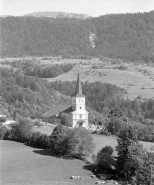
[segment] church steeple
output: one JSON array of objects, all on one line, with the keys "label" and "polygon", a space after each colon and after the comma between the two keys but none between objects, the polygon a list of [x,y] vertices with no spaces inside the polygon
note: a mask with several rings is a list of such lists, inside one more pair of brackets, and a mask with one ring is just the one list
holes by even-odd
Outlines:
[{"label": "church steeple", "polygon": [[78,71],[77,83],[76,84],[76,88],[74,96],[84,96],[82,92],[82,87],[80,79],[80,73]]}]

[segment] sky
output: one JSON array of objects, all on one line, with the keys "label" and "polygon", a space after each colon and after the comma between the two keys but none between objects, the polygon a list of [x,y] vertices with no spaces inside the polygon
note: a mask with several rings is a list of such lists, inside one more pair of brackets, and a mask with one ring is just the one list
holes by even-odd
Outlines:
[{"label": "sky", "polygon": [[82,13],[90,15],[94,17],[100,16],[105,14],[118,13],[127,13],[144,12],[148,12],[152,10],[154,10],[154,0],[0,0],[0,15],[6,15],[21,16],[29,13],[41,11],[53,11],[57,12],[58,11],[74,13]]}]

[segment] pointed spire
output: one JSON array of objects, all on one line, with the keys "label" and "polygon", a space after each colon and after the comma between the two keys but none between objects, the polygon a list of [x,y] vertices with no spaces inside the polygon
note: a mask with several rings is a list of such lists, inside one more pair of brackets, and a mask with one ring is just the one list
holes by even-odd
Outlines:
[{"label": "pointed spire", "polygon": [[78,74],[76,86],[75,94],[77,95],[78,94],[82,94],[82,88],[80,78],[80,73],[78,71]]},{"label": "pointed spire", "polygon": [[77,82],[76,85],[75,96],[79,95],[84,96],[82,92],[82,87],[80,79],[80,73],[78,72]]}]

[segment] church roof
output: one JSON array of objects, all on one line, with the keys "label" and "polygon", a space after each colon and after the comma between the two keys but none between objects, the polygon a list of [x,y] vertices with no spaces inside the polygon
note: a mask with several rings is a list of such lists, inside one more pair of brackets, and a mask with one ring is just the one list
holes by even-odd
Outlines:
[{"label": "church roof", "polygon": [[65,104],[61,104],[63,105],[58,105],[54,106],[48,111],[42,115],[42,118],[48,118],[54,116],[60,112],[64,112],[69,113],[75,110],[73,106],[71,105]]},{"label": "church roof", "polygon": [[82,92],[82,87],[80,79],[80,73],[78,73],[77,81],[76,86],[75,94],[73,96],[81,97],[85,97],[85,96]]}]

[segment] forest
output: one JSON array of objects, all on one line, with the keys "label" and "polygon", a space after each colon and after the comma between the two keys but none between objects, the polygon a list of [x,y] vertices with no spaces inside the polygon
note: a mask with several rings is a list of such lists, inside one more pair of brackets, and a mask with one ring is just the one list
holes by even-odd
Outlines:
[{"label": "forest", "polygon": [[[0,38],[1,45],[0,52],[1,50],[0,57],[12,57],[35,56],[54,56],[60,55],[64,57],[74,57],[78,58],[85,57],[106,57],[123,59],[129,61],[154,62],[154,56],[153,52],[154,48],[154,10],[148,13],[118,14],[104,15],[100,17],[81,20],[70,18],[59,18],[55,19],[51,18],[19,17],[12,17],[0,18],[1,31]],[[90,37],[93,33],[93,44]]]},{"label": "forest", "polygon": [[[83,92],[86,96],[86,102],[87,106],[94,110],[95,110],[100,113],[107,114],[109,113],[112,108],[120,107],[125,115],[132,119],[133,120],[144,122],[145,119],[154,119],[154,100],[150,99],[142,101],[138,99],[136,99],[132,101],[128,99],[126,100],[121,97],[126,93],[127,93],[125,89],[120,88],[115,85],[108,84],[106,83],[104,84],[100,82],[90,82],[86,81],[86,82],[82,84],[83,88]],[[71,82],[68,81],[64,82],[60,81],[56,81],[50,83],[51,88],[60,92],[68,96],[71,96],[75,90],[75,86],[76,82],[75,81]]]},{"label": "forest", "polygon": [[37,77],[26,76],[21,70],[19,70],[0,68],[0,110],[3,112],[1,113],[7,115],[7,117],[16,120],[23,117],[40,118],[44,112],[45,113],[48,110],[53,106],[61,102],[69,101],[67,97],[62,96],[57,92],[51,89],[48,82]]},{"label": "forest", "polygon": [[[127,125],[129,119],[129,124],[135,129],[137,129],[139,138],[140,140],[149,141],[154,141],[153,129],[154,125],[154,99],[149,99],[141,102],[140,100],[136,99],[133,101],[123,99],[122,96],[126,91],[114,85],[108,84],[104,84],[100,82],[91,83],[86,81],[86,82],[82,84],[83,92],[86,96],[86,106],[89,113],[89,120],[90,124],[103,125],[101,132],[101,134],[110,134],[117,135],[121,129]],[[12,119],[17,120],[24,118],[41,118],[41,116],[53,106],[60,103],[71,104],[71,96],[74,95],[76,82],[64,82],[58,81],[49,83],[49,82],[36,76],[26,76],[22,70],[15,70],[12,68],[0,68],[0,109],[3,114],[7,115],[7,117]]]},{"label": "forest", "polygon": [[17,69],[18,69],[22,70],[25,75],[28,76],[33,76],[41,78],[52,78],[58,76],[63,73],[65,73],[73,69],[74,64],[69,63],[65,64],[47,64],[49,65],[42,64],[37,61],[33,60],[23,60],[25,61],[18,60],[14,60],[14,61],[10,63],[10,62],[5,61],[1,64],[9,64],[12,68]]}]

